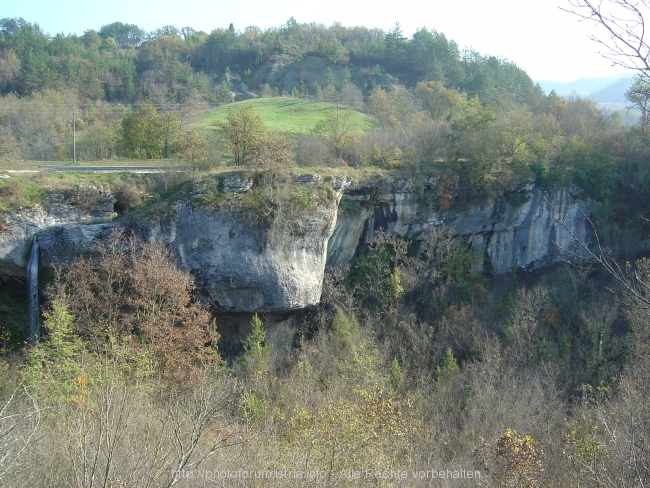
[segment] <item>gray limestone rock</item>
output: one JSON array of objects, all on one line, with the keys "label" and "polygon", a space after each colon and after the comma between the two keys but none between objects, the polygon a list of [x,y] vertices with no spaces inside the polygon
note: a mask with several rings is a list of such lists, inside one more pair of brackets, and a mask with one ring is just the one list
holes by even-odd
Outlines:
[{"label": "gray limestone rock", "polygon": [[312,185],[323,182],[323,176],[316,174],[307,173],[305,174],[300,174],[293,176],[293,180],[295,183]]},{"label": "gray limestone rock", "polygon": [[[60,228],[69,228],[71,232],[92,232],[86,229],[93,227],[82,223],[98,219],[88,213],[81,210],[76,206],[65,202],[63,198],[54,197],[46,204],[32,206],[7,213],[2,216],[3,224],[0,234],[0,280],[26,281],[26,266],[33,235],[38,234],[39,241],[44,233],[50,233]],[[63,239],[60,243],[53,241],[52,249],[58,253],[62,253],[64,249],[68,249],[67,253],[72,256],[81,248],[76,245],[66,245]],[[106,212],[101,215],[114,216],[111,206],[111,213]],[[49,247],[41,247],[41,256]]]},{"label": "gray limestone rock", "polygon": [[231,194],[246,193],[253,185],[253,180],[246,178],[225,178],[222,183],[224,193],[225,192]]},{"label": "gray limestone rock", "polygon": [[166,216],[157,220],[142,220],[135,223],[137,233],[153,241],[161,240],[168,244],[179,265],[193,275],[198,289],[218,310],[232,312],[255,311],[280,311],[304,308],[319,303],[326,258],[327,242],[332,233],[336,219],[335,201],[331,206],[321,205],[314,210],[306,210],[302,215],[293,217],[301,220],[300,232],[292,231],[280,221],[274,224],[260,223],[241,210],[225,209],[214,211],[207,209],[195,209],[187,205],[178,203],[174,205],[175,217]]},{"label": "gray limestone rock", "polygon": [[[431,226],[446,225],[454,229],[455,236],[464,238],[477,257],[473,263],[476,272],[485,271],[495,274],[509,273],[513,268],[527,270],[537,269],[556,263],[561,258],[580,251],[579,247],[557,222],[557,209],[570,228],[576,230],[581,239],[589,240],[589,230],[585,215],[591,207],[591,202],[573,198],[569,189],[544,192],[530,185],[524,189],[531,198],[519,205],[514,205],[505,197],[496,198],[473,206],[462,212],[435,209],[425,206],[413,191],[413,185],[402,181],[392,182],[380,181],[349,188],[342,201],[353,203],[359,208],[355,213],[342,213],[337,221],[328,249],[328,267],[349,262],[358,251],[359,246],[367,242],[380,230],[409,238],[417,236]],[[438,181],[424,181],[425,191],[431,191]]]},{"label": "gray limestone rock", "polygon": [[[514,268],[526,270],[538,269],[555,263],[564,255],[562,248],[577,252],[577,246],[556,221],[556,211],[582,239],[588,240],[589,229],[585,217],[591,202],[575,199],[569,189],[543,192],[531,185],[522,189],[529,199],[498,198],[474,205],[461,212],[437,209],[426,203],[427,192],[434,192],[438,181],[432,178],[422,181],[377,179],[360,185],[353,185],[347,177],[331,177],[327,180],[337,192],[337,197],[316,207],[296,210],[288,217],[268,220],[232,205],[217,209],[196,207],[186,202],[175,202],[158,214],[126,219],[120,224],[149,240],[161,240],[167,243],[179,266],[194,275],[198,291],[219,310],[226,312],[289,311],[314,305],[319,302],[325,265],[332,266],[350,262],[363,244],[381,230],[414,239],[431,226],[448,225],[474,252],[473,267],[476,272],[507,273]],[[24,281],[26,261],[32,234],[38,232],[42,264],[71,261],[77,253],[91,249],[93,243],[109,234],[115,222],[93,223],[86,222],[88,215],[60,199],[48,203],[4,215],[0,235],[0,280]],[[228,185],[234,192],[243,191],[253,181],[234,178]],[[211,189],[195,186],[192,199]],[[307,183],[320,181],[310,176],[300,180]],[[341,212],[336,203],[343,197]]]}]

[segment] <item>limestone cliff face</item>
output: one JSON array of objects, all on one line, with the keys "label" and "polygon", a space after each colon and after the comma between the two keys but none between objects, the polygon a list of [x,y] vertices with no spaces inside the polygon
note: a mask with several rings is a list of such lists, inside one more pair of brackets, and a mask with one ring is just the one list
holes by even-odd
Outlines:
[{"label": "limestone cliff face", "polygon": [[320,205],[314,210],[305,211],[300,217],[300,229],[284,227],[280,221],[272,225],[256,223],[247,213],[234,209],[215,211],[195,209],[188,205],[179,203],[173,205],[175,215],[135,222],[138,233],[153,241],[161,239],[168,244],[179,265],[194,275],[198,290],[220,311],[236,312],[273,310],[280,311],[304,308],[319,303],[326,258],[326,247],[336,220],[336,201],[331,205]]},{"label": "limestone cliff face", "polygon": [[83,224],[71,207],[66,218],[55,219],[43,208],[38,209],[39,218],[17,222],[14,215],[10,227],[0,233],[0,279],[6,281],[24,282],[26,262],[32,235],[36,232],[39,243],[41,264],[47,265],[58,262],[70,262],[78,252],[91,250],[93,242],[106,237],[115,225],[120,225],[146,239],[166,242],[179,266],[194,275],[198,291],[210,301],[217,310],[228,312],[285,311],[304,308],[319,303],[326,258],[327,243],[333,231],[336,220],[338,198],[334,198],[328,202],[319,204],[316,208],[306,208],[288,218],[261,222],[246,211],[232,207],[219,209],[195,208],[188,202],[175,202],[157,216],[150,215],[121,221],[95,224]]},{"label": "limestone cliff face", "polygon": [[[452,228],[456,237],[465,239],[469,249],[475,253],[474,265],[478,273],[483,271],[495,274],[507,273],[514,268],[529,270],[541,268],[557,262],[566,249],[579,254],[581,250],[556,221],[558,216],[555,207],[571,229],[575,229],[581,238],[588,241],[588,226],[584,215],[590,208],[589,202],[574,199],[569,189],[550,191],[537,190],[532,183],[517,194],[520,203],[515,204],[507,196],[490,200],[470,207],[463,211],[440,210],[427,203],[415,191],[412,182],[408,181],[380,181],[349,188],[343,199],[343,208],[353,208],[352,211],[341,212],[329,244],[328,265],[332,266],[351,261],[360,246],[371,238],[380,230],[411,238],[417,238],[418,234],[432,226],[446,225]],[[424,191],[431,191],[438,181],[433,178],[425,181]]]},{"label": "limestone cliff face", "polygon": [[62,239],[46,250],[61,255],[65,254],[71,258],[84,244],[79,241],[91,242],[101,231],[102,226],[81,224],[100,221],[110,221],[114,216],[114,204],[116,200],[111,191],[90,185],[77,185],[68,197],[61,194],[51,194],[47,202],[0,215],[0,282],[24,282],[26,278],[26,266],[32,240],[32,235],[46,229],[70,226],[74,228],[68,235],[62,235]]},{"label": "limestone cliff face", "polygon": [[515,268],[530,270],[556,263],[561,252],[553,242],[573,251],[580,251],[556,222],[555,206],[570,227],[587,241],[588,230],[583,213],[589,210],[588,202],[573,199],[569,190],[543,192],[530,185],[517,195],[519,204],[512,204],[513,198],[503,197],[472,206],[463,211],[439,210],[427,202],[426,195],[436,187],[437,179],[431,178],[415,186],[412,181],[393,181],[384,179],[346,188],[349,182],[343,178],[330,182],[339,197],[344,193],[340,212],[337,197],[298,211],[290,219],[260,220],[235,205],[215,209],[194,206],[191,199],[173,203],[163,212],[113,222],[87,223],[84,216],[69,205],[57,204],[40,206],[3,216],[6,223],[0,233],[0,281],[24,283],[26,262],[32,234],[38,233],[41,264],[71,261],[78,252],[91,249],[93,242],[108,235],[114,225],[121,225],[147,239],[167,243],[178,264],[194,276],[199,292],[219,310],[225,312],[286,311],[307,307],[319,303],[325,266],[350,262],[363,244],[381,229],[415,239],[430,226],[449,225],[474,253],[473,265],[476,272],[506,273]]},{"label": "limestone cliff face", "polygon": [[60,240],[53,242],[52,246],[45,249],[45,252],[52,252],[72,256],[84,246],[78,241],[85,240],[87,245],[98,235],[98,225],[82,225],[91,218],[89,212],[84,212],[67,203],[48,203],[43,205],[36,205],[7,214],[2,217],[3,224],[0,233],[0,280],[18,282],[24,282],[26,278],[26,267],[33,234],[39,233],[45,229],[59,229],[67,227],[73,229]]}]

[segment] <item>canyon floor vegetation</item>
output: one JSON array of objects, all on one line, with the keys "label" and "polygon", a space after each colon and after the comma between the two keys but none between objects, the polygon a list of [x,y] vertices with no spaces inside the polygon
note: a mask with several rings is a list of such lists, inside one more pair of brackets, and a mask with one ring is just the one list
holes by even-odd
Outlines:
[{"label": "canyon floor vegetation", "polygon": [[[58,272],[49,286],[43,317],[44,338],[35,347],[5,351],[2,361],[2,480],[6,486],[113,486],[208,486],[218,471],[322,471],[321,486],[393,486],[395,481],[367,477],[365,471],[477,470],[484,486],[559,486],[587,482],[590,486],[633,485],[645,479],[648,367],[646,313],[632,295],[624,305],[611,295],[612,279],[596,270],[564,265],[541,275],[471,276],[465,251],[441,228],[426,233],[422,257],[409,256],[407,241],[380,234],[353,266],[328,270],[321,305],[295,318],[287,341],[271,316],[254,314],[239,353],[219,354],[215,320],[192,294],[192,277],[177,270],[163,247],[117,233],[97,250],[98,259],[82,258]],[[228,479],[233,486],[302,485],[300,479]],[[436,480],[444,486],[468,486],[468,479]],[[431,481],[409,475],[409,486],[429,486]],[[348,469],[363,470],[361,480],[345,476]]]}]

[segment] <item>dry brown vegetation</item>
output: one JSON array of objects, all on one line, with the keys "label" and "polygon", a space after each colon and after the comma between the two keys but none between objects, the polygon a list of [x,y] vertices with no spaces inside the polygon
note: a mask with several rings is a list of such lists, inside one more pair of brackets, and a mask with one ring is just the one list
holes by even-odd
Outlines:
[{"label": "dry brown vegetation", "polygon": [[[0,411],[0,476],[5,486],[212,486],[305,486],[305,479],[278,478],[277,471],[300,472],[315,486],[484,486],[494,487],[639,486],[648,481],[650,453],[647,443],[649,366],[646,343],[646,314],[635,306],[620,308],[593,273],[562,266],[542,277],[507,276],[489,281],[470,273],[470,257],[448,231],[438,229],[427,232],[420,257],[412,257],[404,240],[380,234],[352,267],[332,269],[325,278],[322,305],[303,317],[289,340],[279,340],[282,334],[269,334],[260,317],[254,316],[240,356],[221,363],[213,346],[215,338],[208,312],[191,298],[192,279],[174,268],[164,248],[115,233],[93,257],[81,258],[61,274],[50,292],[50,304],[44,319],[45,339],[19,357],[5,357],[3,401]],[[481,479],[457,478],[431,479],[431,470],[478,471]],[[392,472],[407,479],[377,479]]]},{"label": "dry brown vegetation", "polygon": [[210,351],[205,345],[216,343],[217,337],[210,313],[205,305],[193,299],[191,294],[194,289],[193,281],[189,275],[181,271],[174,265],[167,249],[161,244],[146,244],[118,229],[113,231],[108,241],[100,243],[95,249],[97,256],[81,257],[63,271],[63,275],[54,282],[50,292],[52,299],[65,301],[68,310],[74,317],[72,332],[84,339],[91,349],[102,350],[107,342],[128,343],[131,347],[151,350],[162,360],[175,368],[207,359]]}]

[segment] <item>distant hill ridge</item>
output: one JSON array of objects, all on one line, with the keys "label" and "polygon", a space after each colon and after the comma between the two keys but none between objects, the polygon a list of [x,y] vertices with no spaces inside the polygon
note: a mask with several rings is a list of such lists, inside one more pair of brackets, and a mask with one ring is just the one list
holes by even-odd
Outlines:
[{"label": "distant hill ridge", "polygon": [[629,86],[634,75],[632,72],[621,72],[623,73],[604,77],[595,77],[583,78],[569,82],[561,82],[549,80],[536,80],[546,93],[550,93],[551,90],[555,90],[558,95],[567,96],[574,94],[589,98],[598,103],[615,104],[625,104],[624,93]]},{"label": "distant hill ridge", "polygon": [[0,80],[0,96],[14,94],[24,97],[50,90],[75,92],[81,100],[104,100],[112,103],[135,104],[160,98],[161,94],[178,104],[195,97],[214,103],[231,102],[231,91],[244,94],[240,98],[281,95],[321,97],[322,93],[352,85],[362,91],[361,99],[380,86],[389,89],[399,85],[410,88],[422,81],[440,81],[494,106],[504,103],[502,93],[507,93],[517,102],[524,103],[543,96],[525,71],[508,60],[470,50],[461,50],[457,43],[436,30],[421,28],[410,37],[405,36],[398,24],[390,30],[299,23],[292,18],[285,25],[265,30],[254,28],[239,31],[233,27],[205,32],[168,26],[148,33],[136,25],[117,22],[104,25],[98,31],[88,30],[83,36],[65,35],[50,36],[25,19],[0,19],[0,64],[5,68]]},{"label": "distant hill ridge", "polygon": [[588,95],[589,98],[598,103],[616,103],[624,105],[626,104],[625,93],[631,84],[632,78],[627,76],[599,90]]}]

